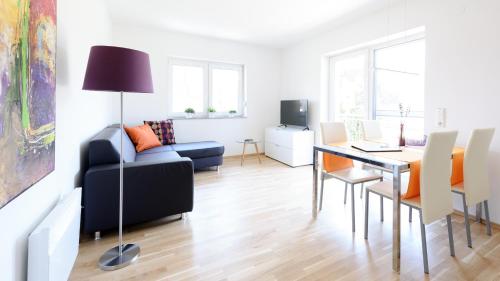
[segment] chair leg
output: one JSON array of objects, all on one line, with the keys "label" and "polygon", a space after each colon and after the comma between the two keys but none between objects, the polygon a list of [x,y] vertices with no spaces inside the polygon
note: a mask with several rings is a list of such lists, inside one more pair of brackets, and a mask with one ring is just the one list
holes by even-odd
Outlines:
[{"label": "chair leg", "polygon": [[465,194],[463,192],[462,197],[464,213],[465,227],[466,227],[467,243],[469,248],[472,248],[471,234],[470,229],[470,225],[468,212],[468,208],[466,204]]},{"label": "chair leg", "polygon": [[368,225],[369,207],[369,190],[367,189],[365,189],[366,194],[365,197],[365,213],[364,230],[364,239],[366,240],[368,237]]},{"label": "chair leg", "polygon": [[101,238],[101,232],[100,231],[96,231],[94,235],[94,239],[96,240],[100,240]]},{"label": "chair leg", "polygon": [[481,202],[476,204],[476,222],[477,222],[481,223],[482,219],[482,204]]},{"label": "chair leg", "polygon": [[344,198],[344,206],[346,203],[347,193],[348,185],[349,184],[345,183],[345,187]]},{"label": "chair leg", "polygon": [[320,192],[320,196],[319,209],[321,212],[322,208],[323,200],[324,182],[324,175],[325,174],[321,173],[321,181]]},{"label": "chair leg", "polygon": [[414,208],[410,207],[409,208],[409,221],[411,224],[412,220],[412,209]]},{"label": "chair leg", "polygon": [[446,217],[447,221],[448,234],[449,238],[450,256],[455,256],[454,242],[452,226],[451,217],[451,215],[447,215]]},{"label": "chair leg", "polygon": [[383,200],[383,196],[380,196],[380,221],[383,222],[384,220],[384,213]]},{"label": "chair leg", "polygon": [[483,206],[484,204],[485,214],[487,230],[487,235],[491,236],[492,235],[491,224],[489,214],[488,200],[485,200]]},{"label": "chair leg", "polygon": [[364,198],[363,197],[364,183],[361,183],[361,184],[360,199]]},{"label": "chair leg", "polygon": [[351,204],[352,222],[352,232],[355,232],[355,208],[354,191],[354,184],[351,184]]},{"label": "chair leg", "polygon": [[425,225],[423,222],[422,214],[422,210],[420,208],[419,213],[420,219],[421,235],[422,251],[423,255],[424,271],[427,275],[429,273],[428,262],[427,249],[426,240],[426,236]]}]

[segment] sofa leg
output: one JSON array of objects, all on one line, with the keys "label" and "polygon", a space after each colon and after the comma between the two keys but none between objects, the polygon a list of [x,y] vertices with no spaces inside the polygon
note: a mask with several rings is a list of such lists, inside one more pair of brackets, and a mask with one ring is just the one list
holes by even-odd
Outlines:
[{"label": "sofa leg", "polygon": [[216,170],[219,174],[220,167],[221,166],[216,166]]},{"label": "sofa leg", "polygon": [[96,231],[94,235],[95,240],[100,240],[101,239],[101,235],[100,231]]},{"label": "sofa leg", "polygon": [[179,219],[179,220],[183,220],[185,216],[185,213],[181,213]]}]

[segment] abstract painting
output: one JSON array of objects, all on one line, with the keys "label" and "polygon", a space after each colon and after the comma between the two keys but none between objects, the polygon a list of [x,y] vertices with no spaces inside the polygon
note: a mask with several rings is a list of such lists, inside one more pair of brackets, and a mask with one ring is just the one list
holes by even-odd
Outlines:
[{"label": "abstract painting", "polygon": [[56,0],[0,0],[0,209],[10,201],[54,170],[55,166],[55,100],[56,78]]}]

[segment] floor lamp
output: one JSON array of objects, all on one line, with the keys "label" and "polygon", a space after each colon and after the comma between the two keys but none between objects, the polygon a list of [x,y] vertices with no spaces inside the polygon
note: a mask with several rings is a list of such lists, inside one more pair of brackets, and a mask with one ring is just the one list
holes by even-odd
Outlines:
[{"label": "floor lamp", "polygon": [[123,127],[123,92],[140,93],[153,93],[153,85],[148,54],[140,51],[125,48],[110,46],[93,46],[90,51],[85,77],[83,85],[83,90],[110,92],[120,92],[120,121],[121,135],[120,140],[119,207],[119,244],[102,255],[99,261],[99,265],[102,270],[115,270],[126,266],[133,262],[138,258],[140,250],[139,246],[135,244],[123,244],[122,230],[123,220],[123,136],[124,132]]}]

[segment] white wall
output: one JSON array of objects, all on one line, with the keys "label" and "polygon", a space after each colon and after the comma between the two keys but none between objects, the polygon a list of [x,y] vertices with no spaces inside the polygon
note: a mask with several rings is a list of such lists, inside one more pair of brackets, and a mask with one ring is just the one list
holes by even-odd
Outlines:
[{"label": "white wall", "polygon": [[99,0],[81,1],[58,0],[57,59],[56,122],[56,170],[0,210],[0,280],[26,280],[27,258],[27,239],[29,234],[51,209],[61,195],[70,191],[80,184],[80,164],[87,158],[81,157],[84,145],[90,137],[108,124],[113,122],[111,109],[117,100],[109,94],[91,94],[81,90],[89,49],[91,45],[109,42],[111,35],[107,11]]},{"label": "white wall", "polygon": [[279,119],[280,57],[279,50],[215,39],[167,31],[127,26],[121,22],[113,24],[113,41],[115,45],[137,49],[149,53],[155,90],[154,95],[143,95],[129,94],[125,95],[124,120],[127,125],[139,124],[146,120],[159,120],[167,118],[167,57],[180,57],[222,62],[245,64],[247,88],[247,118],[223,119],[206,119],[174,120],[174,129],[177,142],[187,142],[209,140],[219,141],[225,145],[226,150],[225,156],[241,154],[242,145],[234,142],[239,139],[250,138],[263,140],[265,127],[278,125]]},{"label": "white wall", "polygon": [[[454,0],[409,0],[405,19],[404,3],[393,3],[388,10],[379,12],[339,27],[327,33],[286,49],[283,54],[282,69],[282,98],[297,98],[302,97],[310,99],[312,104],[312,127],[318,129],[319,121],[326,118],[326,103],[321,103],[322,111],[319,110],[321,98],[326,94],[321,78],[325,78],[322,56],[328,53],[381,38],[390,34],[425,25],[426,33],[425,131],[429,132],[435,130],[436,109],[443,106],[447,111],[447,129],[459,129],[458,145],[465,145],[472,129],[479,127],[494,127],[498,129],[491,148],[490,171],[493,192],[490,205],[492,220],[500,223],[500,147],[500,120],[497,107],[500,103],[500,38],[499,33],[500,19],[497,15],[500,11],[500,1],[492,0],[458,1]],[[460,208],[457,199],[455,207]]]}]

